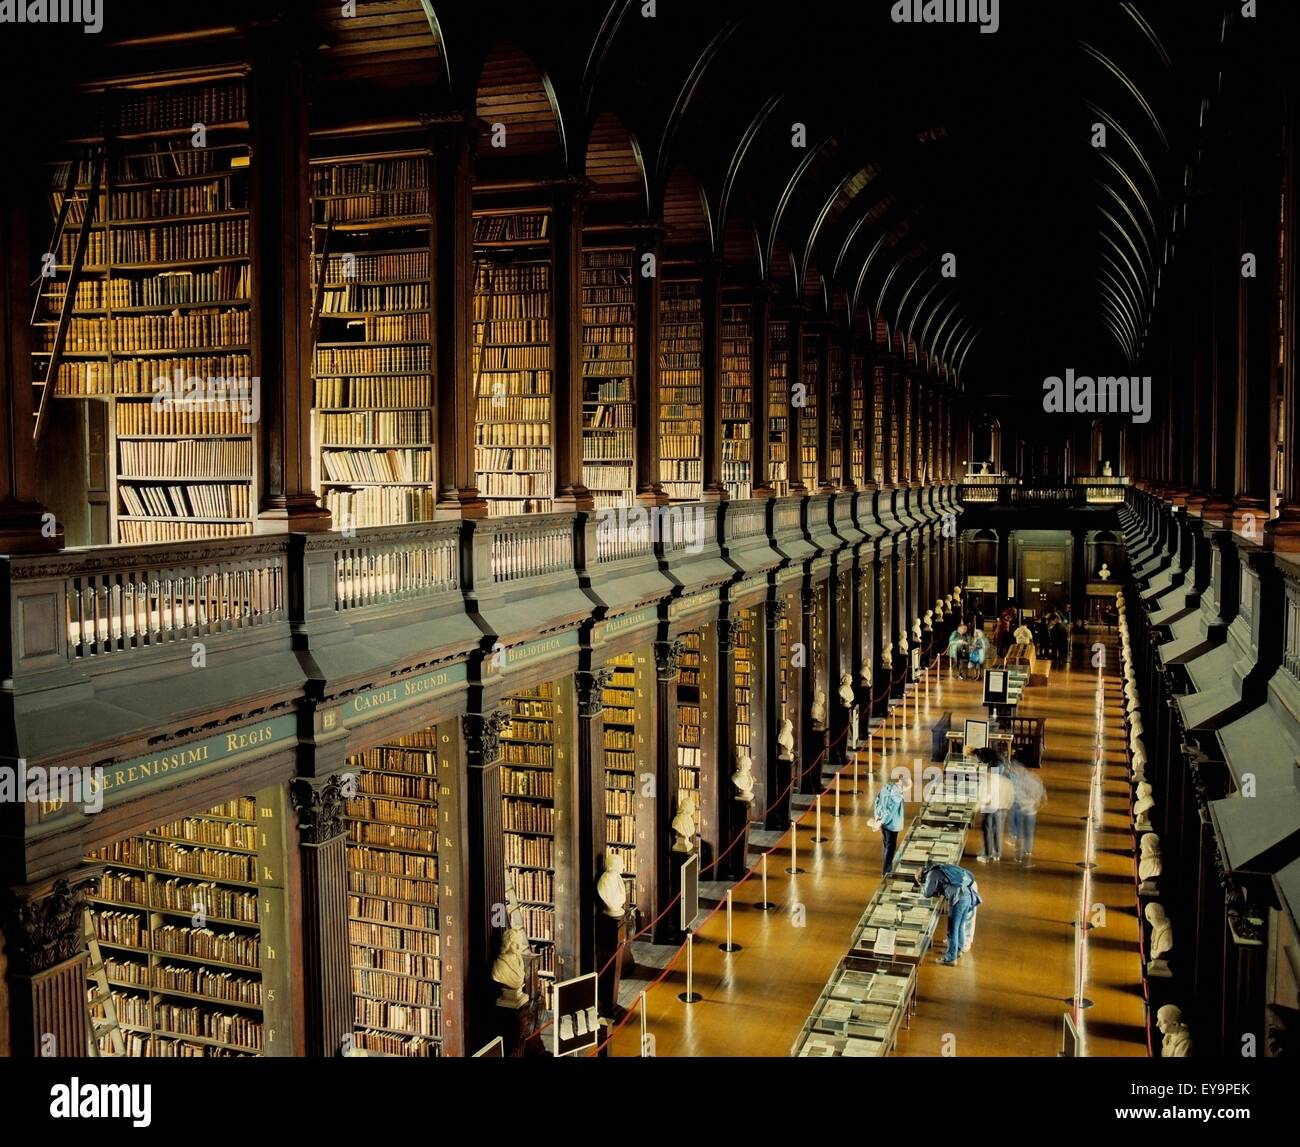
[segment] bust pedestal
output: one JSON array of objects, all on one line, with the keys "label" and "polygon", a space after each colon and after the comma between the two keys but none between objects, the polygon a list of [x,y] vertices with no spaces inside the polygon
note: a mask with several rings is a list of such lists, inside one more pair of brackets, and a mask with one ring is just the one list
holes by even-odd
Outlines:
[{"label": "bust pedestal", "polygon": [[1146,973],[1149,978],[1172,978],[1172,974],[1168,962],[1163,958],[1149,959],[1146,968]]}]

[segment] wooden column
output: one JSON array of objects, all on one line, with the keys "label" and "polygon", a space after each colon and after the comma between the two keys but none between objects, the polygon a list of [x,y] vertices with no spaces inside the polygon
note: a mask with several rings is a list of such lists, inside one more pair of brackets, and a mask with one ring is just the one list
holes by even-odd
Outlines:
[{"label": "wooden column", "polygon": [[770,297],[766,289],[754,292],[751,312],[753,325],[751,384],[755,415],[752,427],[752,497],[767,498],[773,495],[769,467],[770,431],[770,355],[769,324]]},{"label": "wooden column", "polygon": [[800,595],[800,610],[801,624],[799,640],[805,648],[805,668],[801,675],[801,720],[799,741],[799,755],[796,764],[798,778],[794,791],[806,794],[816,793],[820,788],[820,768],[812,766],[824,749],[827,732],[824,726],[814,730],[811,713],[818,685],[818,679],[814,650],[817,618],[815,585],[809,584],[802,587]]},{"label": "wooden column", "polygon": [[[736,713],[734,664],[735,638],[739,624],[733,616],[719,618],[716,624],[717,644],[717,663],[711,682],[714,700],[712,710],[718,715],[711,730],[704,724],[702,736],[711,734],[712,758],[707,768],[709,783],[705,782],[706,768],[701,769],[701,826],[713,825],[713,841],[701,840],[701,878],[716,878],[716,859],[731,842],[731,794],[734,788],[730,780],[737,757],[735,729]],[[701,668],[702,694],[708,677]],[[702,722],[704,706],[702,695]]]},{"label": "wooden column", "polygon": [[263,428],[260,473],[260,504],[256,529],[260,532],[329,530],[331,514],[319,504],[312,482],[312,347],[311,209],[309,168],[308,95],[305,83],[301,35],[294,29],[276,23],[256,32],[249,101],[253,160],[250,174],[252,282],[252,371],[260,381]]},{"label": "wooden column", "polygon": [[290,794],[298,819],[301,883],[302,978],[306,1032],[306,1055],[331,1057],[350,1047],[354,1024],[350,945],[348,935],[348,890],[343,807],[343,780],[338,773],[323,779],[296,778],[290,785]]},{"label": "wooden column", "polygon": [[[802,422],[804,414],[803,406],[790,401],[788,406],[787,461],[790,494],[807,495],[809,477],[815,481],[815,476],[804,476],[802,456]],[[796,386],[802,379],[803,348],[802,344],[803,320],[797,312],[791,312],[788,321],[788,364],[787,368],[788,394],[792,400]]]},{"label": "wooden column", "polygon": [[461,859],[464,894],[462,906],[464,947],[463,1002],[466,1014],[466,1046],[476,1050],[499,1034],[509,1035],[514,1032],[514,1017],[495,1005],[498,992],[489,972],[498,952],[501,934],[507,921],[500,767],[500,733],[509,720],[507,712],[483,708],[483,699],[472,695],[478,690],[471,688],[471,711],[463,717],[466,775],[461,826],[464,843]]},{"label": "wooden column", "polygon": [[449,116],[435,124],[431,131],[434,190],[431,235],[431,261],[434,268],[432,298],[434,316],[432,359],[434,367],[437,461],[437,491],[436,514],[439,518],[486,517],[487,505],[477,489],[474,450],[476,416],[472,370],[474,279],[472,198],[474,142],[477,136],[477,121],[470,115]]},{"label": "wooden column", "polygon": [[604,666],[590,671],[580,671],[575,678],[578,729],[575,749],[577,842],[574,871],[577,875],[580,909],[576,945],[579,975],[597,971],[600,963],[597,950],[597,915],[602,909],[594,887],[604,865],[606,831],[603,720],[603,691],[613,676],[613,667]]},{"label": "wooden column", "polygon": [[11,168],[19,174],[0,182],[0,432],[0,553],[13,554],[59,549],[63,544],[63,527],[36,498],[33,401],[33,362],[30,352],[31,281],[39,271],[39,260],[33,261],[28,241],[33,203],[28,197],[27,172],[44,170],[36,160],[38,141],[31,140],[23,126],[26,116],[15,116],[8,130]]},{"label": "wooden column", "polygon": [[554,343],[554,366],[555,440],[554,444],[556,509],[586,510],[594,508],[594,500],[583,481],[582,445],[583,345],[581,293],[582,273],[583,188],[574,182],[561,185],[554,192],[552,215],[554,262],[552,327]]},{"label": "wooden column", "polygon": [[722,293],[721,289],[722,265],[720,261],[710,260],[702,264],[702,308],[701,373],[703,392],[702,412],[703,496],[710,499],[725,499],[728,493],[722,478]]},{"label": "wooden column", "polygon": [[79,1057],[87,1055],[87,954],[84,937],[85,900],[98,879],[101,869],[87,868],[40,882],[4,890],[3,940],[7,970],[8,1009],[8,1054],[15,1057]]},{"label": "wooden column", "polygon": [[[777,744],[777,736],[784,717],[779,695],[782,652],[779,631],[782,622],[788,620],[789,602],[781,595],[774,600],[766,602],[764,612],[765,646],[764,674],[767,699],[767,719],[763,731],[766,755],[766,789],[763,821],[766,828],[781,831],[788,827],[790,795],[786,790],[792,778],[792,762],[782,760]],[[798,726],[797,711],[790,719]]]},{"label": "wooden column", "polygon": [[[676,866],[678,854],[672,852],[672,822],[675,812],[677,788],[677,679],[684,645],[679,639],[655,642],[656,676],[656,698],[654,707],[657,715],[655,734],[654,819],[654,838],[652,842],[652,864],[653,882],[647,907],[650,918],[659,920],[652,931],[655,942],[672,942],[680,936],[679,919],[674,911],[665,911],[676,892],[677,880]],[[638,854],[638,871],[646,864],[646,859]]]},{"label": "wooden column", "polygon": [[1284,425],[1281,429],[1284,453],[1279,514],[1269,525],[1270,544],[1276,550],[1294,553],[1300,549],[1300,389],[1300,378],[1297,374],[1295,356],[1300,350],[1297,326],[1297,294],[1300,284],[1296,271],[1300,248],[1296,235],[1300,199],[1295,182],[1300,173],[1297,163],[1297,115],[1300,111],[1300,85],[1292,74],[1287,88],[1282,145],[1282,184],[1284,225],[1281,264],[1285,277],[1281,284],[1279,341],[1282,347],[1282,362],[1279,367]]},{"label": "wooden column", "polygon": [[899,485],[899,451],[897,430],[898,426],[897,381],[893,356],[882,356],[880,379],[883,389],[883,421],[884,439],[882,452],[884,471],[884,485],[891,488]]},{"label": "wooden column", "polygon": [[637,489],[637,500],[642,503],[661,504],[667,500],[660,479],[660,397],[659,393],[660,341],[660,316],[659,235],[646,234],[646,241],[636,253],[634,272],[636,319],[634,396],[636,423],[634,430]]}]

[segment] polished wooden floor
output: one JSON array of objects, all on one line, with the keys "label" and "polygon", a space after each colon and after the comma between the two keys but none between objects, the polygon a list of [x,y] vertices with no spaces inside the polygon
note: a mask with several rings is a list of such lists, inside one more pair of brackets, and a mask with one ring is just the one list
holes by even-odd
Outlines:
[{"label": "polished wooden floor", "polygon": [[[1094,746],[1097,673],[1088,663],[1088,642],[1106,640],[1109,669],[1105,678],[1103,812],[1089,897],[1095,928],[1088,933],[1085,1025],[1086,1055],[1146,1056],[1134,866],[1124,759],[1119,657],[1114,635],[1076,636],[1075,665],[1055,672],[1049,685],[1027,689],[1021,713],[1047,718],[1047,751],[1042,775],[1049,799],[1039,818],[1033,870],[1024,870],[1009,857],[998,864],[977,864],[980,828],[970,830],[964,864],[977,874],[983,898],[972,951],[955,968],[935,965],[941,945],[920,968],[917,1013],[896,1052],[905,1056],[1055,1056],[1061,1044],[1062,1018],[1074,989],[1075,919],[1082,906],[1090,769]],[[787,1056],[804,1020],[850,940],[851,932],[879,880],[881,837],[866,826],[879,777],[901,763],[929,764],[929,727],[941,712],[952,709],[956,728],[965,716],[984,716],[977,683],[954,680],[945,672],[931,674],[929,700],[909,701],[906,725],[877,731],[872,754],[859,753],[859,794],[851,796],[852,771],[842,773],[841,818],[832,817],[832,795],[822,798],[822,844],[813,844],[814,814],[810,808],[798,826],[798,863],[807,873],[790,877],[790,833],[768,855],[769,897],[779,908],[758,912],[759,879],[752,874],[735,889],[733,933],[742,950],[724,954],[725,916],[719,911],[700,927],[693,949],[694,988],[704,999],[690,1006],[677,999],[685,986],[685,956],[680,953],[645,996],[645,1023],[657,1056]],[[642,1017],[638,1005],[609,1043],[609,1055],[639,1055]]]}]

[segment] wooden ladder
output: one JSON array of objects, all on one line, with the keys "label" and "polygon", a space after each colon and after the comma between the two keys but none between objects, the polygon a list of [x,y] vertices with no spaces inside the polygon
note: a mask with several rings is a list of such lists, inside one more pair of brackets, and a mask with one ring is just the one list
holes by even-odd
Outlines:
[{"label": "wooden ladder", "polygon": [[[92,171],[65,289],[60,308],[53,344],[48,356],[43,380],[34,380],[40,390],[39,399],[35,403],[33,433],[34,441],[39,444],[66,342],[68,328],[75,309],[75,302],[89,240],[98,208],[101,182],[105,172],[105,157],[102,149],[92,149],[85,161]],[[64,231],[70,224],[70,204],[84,201],[76,192],[78,176],[82,163],[74,158],[71,163],[69,176],[55,224],[50,250],[57,261]],[[38,286],[33,311],[33,323],[38,318],[45,285],[51,280],[42,277]],[[112,262],[107,249],[109,237],[105,235],[105,259]]]},{"label": "wooden ladder", "polygon": [[[107,976],[91,910],[87,908],[84,914],[84,935],[89,953],[88,975],[94,983],[94,989],[88,996],[86,1013],[87,1019],[88,1054],[93,1057],[125,1057],[125,1044]],[[100,1038],[108,1036],[111,1051],[105,1052],[100,1048]],[[94,1014],[95,1005],[103,1006],[104,1019],[97,1019]]]}]

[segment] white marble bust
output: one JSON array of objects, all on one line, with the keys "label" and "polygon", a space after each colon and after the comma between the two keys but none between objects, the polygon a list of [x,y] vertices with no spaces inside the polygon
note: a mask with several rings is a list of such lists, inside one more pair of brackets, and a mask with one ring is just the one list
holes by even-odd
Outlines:
[{"label": "white marble bust", "polygon": [[499,953],[492,966],[491,977],[502,988],[497,1003],[501,1007],[520,1008],[528,1002],[528,996],[523,989],[526,975],[525,955],[528,950],[528,940],[523,928],[511,927],[504,930],[501,937]]},{"label": "white marble bust", "polygon": [[626,885],[623,878],[624,868],[621,856],[614,851],[606,854],[604,869],[597,881],[597,893],[604,907],[604,915],[615,918],[623,918],[626,904]]},{"label": "white marble bust", "polygon": [[912,635],[914,643],[920,645],[922,638],[922,633],[923,625],[922,620],[919,616],[914,619],[912,626]]},{"label": "white marble bust", "polygon": [[1098,572],[1098,578],[1103,581],[1107,581],[1112,575],[1107,563],[1103,562]]},{"label": "white marble bust", "polygon": [[746,751],[741,750],[738,757],[736,768],[732,776],[732,782],[736,789],[735,799],[747,804],[752,803],[754,799],[755,778],[753,772],[753,759]]},{"label": "white marble bust", "polygon": [[1152,786],[1144,781],[1139,781],[1136,787],[1136,797],[1133,808],[1135,816],[1140,819],[1146,819],[1147,815],[1155,805]]},{"label": "white marble bust", "polygon": [[935,618],[933,610],[926,609],[923,621],[924,629],[932,632]]},{"label": "white marble bust", "polygon": [[892,670],[893,648],[891,643],[887,642],[882,645],[881,658],[882,668],[888,671]]},{"label": "white marble bust", "polygon": [[857,703],[852,683],[852,677],[850,673],[846,672],[841,675],[839,683],[838,696],[840,703],[847,708],[851,708]]},{"label": "white marble bust", "polygon": [[1130,732],[1129,743],[1130,751],[1136,751],[1138,745],[1142,743],[1142,734],[1140,730]]},{"label": "white marble bust", "polygon": [[1157,1010],[1157,1026],[1163,1037],[1161,1052],[1162,1058],[1183,1058],[1192,1056],[1192,1043],[1189,1027],[1183,1021],[1181,1009],[1175,1005],[1167,1004]]},{"label": "white marble bust", "polygon": [[820,689],[816,691],[809,715],[814,728],[820,731],[826,727],[826,693]]},{"label": "white marble bust", "polygon": [[870,660],[865,660],[860,670],[860,683],[869,689],[873,682],[873,669]]},{"label": "white marble bust", "polygon": [[906,632],[904,631],[899,635],[898,644],[899,652],[905,655],[908,653],[910,648]]},{"label": "white marble bust", "polygon": [[1151,929],[1151,936],[1148,948],[1148,964],[1156,962],[1166,964],[1166,957],[1171,953],[1173,945],[1172,926],[1163,906],[1158,902],[1151,902],[1145,907],[1144,916]]},{"label": "white marble bust", "polygon": [[1142,835],[1140,842],[1140,854],[1138,872],[1139,878],[1144,882],[1153,880],[1162,874],[1162,855],[1159,837],[1154,832],[1149,832]]},{"label": "white marble bust", "polygon": [[1102,461],[1102,469],[1101,476],[1108,477],[1113,477],[1111,463],[1107,460]]},{"label": "white marble bust", "polygon": [[1146,757],[1144,752],[1140,749],[1133,753],[1132,758],[1132,774],[1134,782],[1145,782],[1145,775]]},{"label": "white marble bust", "polygon": [[795,741],[793,724],[789,718],[783,718],[778,733],[777,742],[779,749],[779,759],[787,761],[793,760],[794,756]]},{"label": "white marble bust", "polygon": [[953,586],[953,597],[956,603],[960,604],[962,596],[962,589],[960,585]]},{"label": "white marble bust", "polygon": [[672,847],[673,852],[688,852],[692,850],[697,829],[696,822],[696,806],[694,794],[688,791],[681,794],[677,811],[671,823],[671,827],[675,835]]}]

